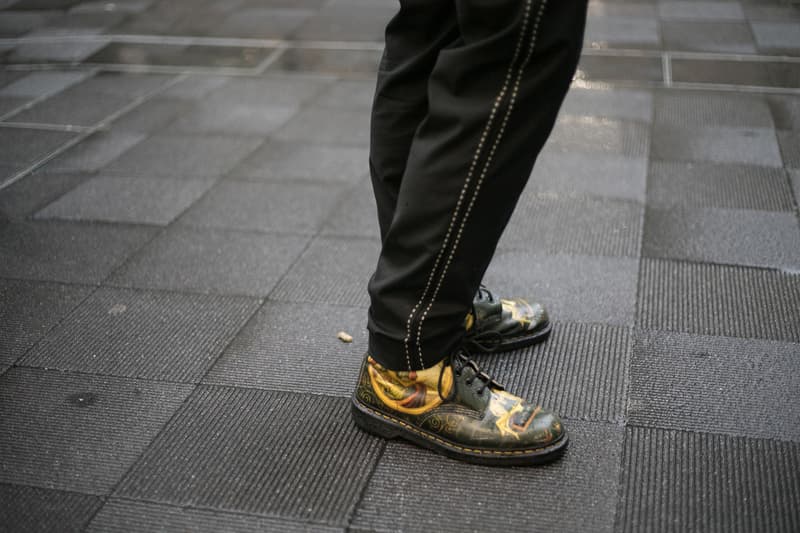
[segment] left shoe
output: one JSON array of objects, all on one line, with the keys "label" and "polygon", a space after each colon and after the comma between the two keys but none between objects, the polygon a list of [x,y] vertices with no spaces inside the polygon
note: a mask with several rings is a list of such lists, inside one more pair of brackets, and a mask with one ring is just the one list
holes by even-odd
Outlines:
[{"label": "left shoe", "polygon": [[542,342],[548,338],[552,328],[547,311],[541,304],[529,302],[521,298],[497,298],[488,288],[481,286],[478,291],[473,302],[473,309],[465,319],[466,336],[464,345],[473,353],[487,353],[514,349]]}]

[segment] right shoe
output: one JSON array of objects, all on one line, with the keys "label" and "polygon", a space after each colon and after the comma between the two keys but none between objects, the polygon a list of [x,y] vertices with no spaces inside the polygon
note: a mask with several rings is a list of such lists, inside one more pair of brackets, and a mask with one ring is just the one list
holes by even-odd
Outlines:
[{"label": "right shoe", "polygon": [[401,438],[456,459],[477,464],[510,466],[538,464],[555,459],[563,453],[568,443],[567,433],[557,415],[507,392],[460,352],[430,368],[418,371],[394,371],[385,369],[370,356],[366,356],[352,401],[352,415],[356,424],[363,429],[385,438]]}]

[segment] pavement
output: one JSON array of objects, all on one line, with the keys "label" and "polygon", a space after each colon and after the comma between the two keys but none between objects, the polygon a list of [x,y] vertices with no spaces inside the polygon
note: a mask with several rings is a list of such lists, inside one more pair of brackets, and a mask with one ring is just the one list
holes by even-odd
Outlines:
[{"label": "pavement", "polygon": [[[571,92],[484,281],[503,294],[530,295],[547,304],[555,321],[553,338],[541,346],[482,358],[483,365],[510,389],[559,411],[571,433],[571,447],[560,461],[543,467],[502,469],[464,465],[398,441],[386,442],[358,431],[349,420],[348,400],[365,346],[366,283],[380,248],[367,168],[368,115],[384,25],[396,7],[391,0],[0,0],[0,419],[0,531],[587,531],[800,531],[800,6],[778,1],[592,1],[582,61]],[[350,345],[337,340],[339,330],[355,337]]]}]

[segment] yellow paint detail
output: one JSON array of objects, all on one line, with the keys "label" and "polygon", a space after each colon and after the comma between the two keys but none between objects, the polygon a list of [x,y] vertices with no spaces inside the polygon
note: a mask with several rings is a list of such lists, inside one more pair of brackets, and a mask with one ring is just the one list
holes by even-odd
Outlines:
[{"label": "yellow paint detail", "polygon": [[530,316],[533,314],[533,310],[527,302],[521,299],[516,301],[501,299],[501,303],[504,309],[511,313],[512,319],[517,321],[524,325],[528,330],[532,324]]},{"label": "yellow paint detail", "polygon": [[465,327],[466,331],[470,331],[473,328],[475,319],[474,320],[474,316],[471,312],[467,314],[465,321]]},{"label": "yellow paint detail", "polygon": [[[413,415],[419,415],[437,407],[443,402],[442,397],[447,397],[453,386],[453,375],[452,368],[448,365],[443,369],[444,361],[431,368],[413,372],[387,370],[370,360],[368,371],[373,390],[380,400],[391,409],[400,412]],[[439,391],[439,379],[441,373],[441,395]]]},{"label": "yellow paint detail", "polygon": [[517,413],[523,410],[523,400],[505,391],[493,391],[491,399],[488,406],[489,409],[496,418],[495,424],[501,435],[510,436],[519,439],[519,434],[512,429],[511,418]]}]

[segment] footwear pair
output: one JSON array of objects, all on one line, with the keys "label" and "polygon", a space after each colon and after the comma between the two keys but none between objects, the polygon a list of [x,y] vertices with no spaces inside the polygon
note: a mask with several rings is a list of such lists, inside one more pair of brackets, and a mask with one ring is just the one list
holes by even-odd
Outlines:
[{"label": "footwear pair", "polygon": [[[366,356],[352,401],[352,412],[355,422],[363,429],[386,438],[401,438],[451,457],[473,463],[492,465],[527,465],[549,461],[564,452],[568,439],[560,419],[553,413],[511,394],[481,370],[465,353],[461,352],[441,361],[433,367],[417,371],[395,371],[384,368],[370,356]],[[472,311],[464,322],[468,333],[464,343],[474,351],[486,352],[523,346],[542,341],[548,336],[551,328],[547,315],[541,305],[529,303],[521,299],[499,299],[483,286],[476,296]]]}]

